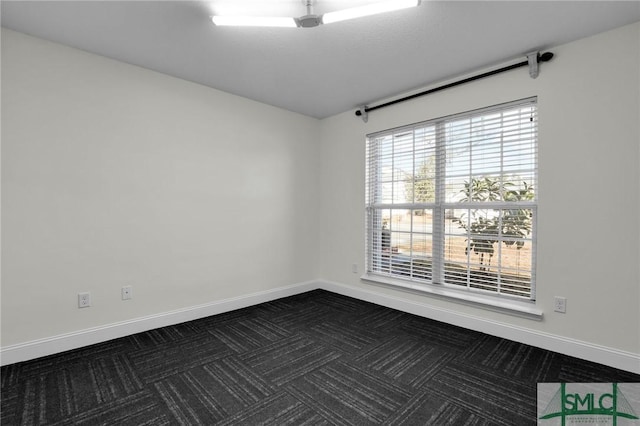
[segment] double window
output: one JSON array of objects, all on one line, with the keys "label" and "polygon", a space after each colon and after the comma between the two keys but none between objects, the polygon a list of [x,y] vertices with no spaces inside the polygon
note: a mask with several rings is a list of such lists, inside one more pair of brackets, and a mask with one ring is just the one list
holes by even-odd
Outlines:
[{"label": "double window", "polygon": [[367,216],[367,273],[369,280],[377,278],[410,281],[413,287],[436,285],[474,292],[535,300],[535,250],[537,191],[537,101],[532,98],[371,134],[367,138],[366,212]]}]

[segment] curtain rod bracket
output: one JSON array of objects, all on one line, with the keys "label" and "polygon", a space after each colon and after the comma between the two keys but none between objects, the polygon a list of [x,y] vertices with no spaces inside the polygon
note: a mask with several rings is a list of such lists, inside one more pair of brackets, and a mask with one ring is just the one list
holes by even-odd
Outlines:
[{"label": "curtain rod bracket", "polygon": [[368,121],[368,112],[367,108],[369,108],[365,105],[363,105],[356,111],[356,115],[361,117],[364,123],[367,123]]},{"label": "curtain rod bracket", "polygon": [[538,77],[539,73],[539,58],[540,56],[539,51],[535,51],[528,54],[527,55],[528,64],[529,68],[529,74],[531,78],[535,79]]}]

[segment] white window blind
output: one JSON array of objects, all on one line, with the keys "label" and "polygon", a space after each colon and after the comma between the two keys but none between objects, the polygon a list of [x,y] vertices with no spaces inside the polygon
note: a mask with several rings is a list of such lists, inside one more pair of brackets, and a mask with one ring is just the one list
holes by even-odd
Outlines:
[{"label": "white window blind", "polygon": [[440,285],[493,295],[535,299],[535,230],[537,202],[537,102],[532,98],[375,133],[367,137],[367,167],[366,196],[367,236],[366,247],[368,276],[390,277],[426,285]]}]

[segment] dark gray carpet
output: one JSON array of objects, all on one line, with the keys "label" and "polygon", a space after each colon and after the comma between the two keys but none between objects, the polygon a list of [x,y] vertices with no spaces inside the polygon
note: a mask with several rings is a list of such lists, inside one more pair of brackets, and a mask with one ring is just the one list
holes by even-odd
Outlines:
[{"label": "dark gray carpet", "polygon": [[638,375],[441,323],[321,290],[311,292],[207,318],[155,330],[56,355],[1,368],[1,425],[338,425],[536,425],[536,383],[541,382],[640,382]]}]

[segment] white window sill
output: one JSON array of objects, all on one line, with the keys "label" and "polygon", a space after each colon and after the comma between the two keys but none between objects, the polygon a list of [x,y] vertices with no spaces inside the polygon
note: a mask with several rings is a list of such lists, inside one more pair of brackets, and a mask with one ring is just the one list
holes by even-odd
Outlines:
[{"label": "white window sill", "polygon": [[372,274],[366,274],[361,277],[363,281],[374,284],[412,292],[434,296],[439,298],[472,306],[535,320],[542,320],[543,315],[543,311],[536,307],[535,302],[525,301],[520,301],[506,298],[459,290],[446,286],[434,284],[419,283]]}]

